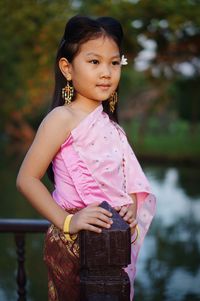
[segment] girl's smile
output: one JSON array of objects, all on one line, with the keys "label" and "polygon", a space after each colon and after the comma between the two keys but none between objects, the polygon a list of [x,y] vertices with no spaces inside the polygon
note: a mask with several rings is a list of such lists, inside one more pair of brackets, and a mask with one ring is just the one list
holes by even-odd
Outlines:
[{"label": "girl's smile", "polygon": [[108,91],[106,90],[110,89],[111,85],[107,85],[103,84],[105,85],[101,84],[103,85],[97,85],[97,87],[104,91]]}]

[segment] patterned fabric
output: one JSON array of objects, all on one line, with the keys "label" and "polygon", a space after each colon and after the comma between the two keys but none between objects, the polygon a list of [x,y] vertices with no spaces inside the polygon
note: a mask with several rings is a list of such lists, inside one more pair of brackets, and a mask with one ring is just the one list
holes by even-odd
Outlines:
[{"label": "patterned fabric", "polygon": [[[53,225],[51,225],[48,230],[46,235],[44,249],[44,260],[47,266],[48,270],[48,301],[80,301],[79,290],[79,265],[80,267],[79,258],[79,243],[78,238],[73,242],[67,241],[64,235],[63,231],[57,228]],[[67,210],[71,213],[74,213],[78,211],[78,208],[73,210]]]},{"label": "patterned fabric", "polygon": [[126,269],[131,282],[131,290],[130,301],[134,295],[133,286],[136,270],[136,263],[139,251],[152,220],[155,213],[156,201],[148,181],[130,145],[123,129],[116,123],[110,120],[108,115],[104,112],[101,104],[83,119],[71,132],[69,136],[61,146],[53,161],[53,166],[55,182],[55,188],[52,195],[56,202],[63,208],[74,208],[78,207],[82,208],[92,203],[106,201],[112,206],[121,206],[132,203],[131,193],[136,194],[138,207],[137,214],[138,225],[140,230],[140,237],[132,247],[131,259],[131,263]]},{"label": "patterned fabric", "polygon": [[[101,104],[77,125],[63,144],[53,160],[53,166],[55,182],[55,189],[53,192],[53,196],[57,203],[66,208],[84,207],[89,204],[99,201],[99,203],[105,200],[112,206],[120,206],[133,203],[129,193],[137,193],[139,201],[143,201],[147,194],[151,193],[151,188],[149,182],[144,174],[138,161],[128,142],[125,132],[118,124],[110,120],[108,115],[103,110],[103,106]],[[124,179],[126,182],[126,190],[124,190]]]}]

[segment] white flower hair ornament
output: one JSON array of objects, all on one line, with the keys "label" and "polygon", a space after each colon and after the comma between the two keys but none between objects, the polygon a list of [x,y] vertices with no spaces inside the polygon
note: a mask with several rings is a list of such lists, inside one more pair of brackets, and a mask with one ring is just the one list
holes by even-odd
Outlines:
[{"label": "white flower hair ornament", "polygon": [[128,64],[127,59],[127,57],[126,59],[124,55],[122,55],[121,60],[121,65],[127,65]]}]

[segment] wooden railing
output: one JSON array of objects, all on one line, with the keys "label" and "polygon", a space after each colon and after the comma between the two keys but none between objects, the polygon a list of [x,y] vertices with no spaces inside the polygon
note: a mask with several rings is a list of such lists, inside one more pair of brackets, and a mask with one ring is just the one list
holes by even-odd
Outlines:
[{"label": "wooden railing", "polygon": [[26,273],[24,265],[25,257],[25,234],[28,233],[41,233],[46,232],[46,231],[50,224],[47,220],[25,219],[0,219],[0,233],[13,233],[15,238],[17,258],[17,264],[18,262],[17,271],[17,277],[16,279],[17,283],[18,301],[25,301],[26,299]]},{"label": "wooden railing", "polygon": [[[123,268],[130,264],[131,260],[131,234],[129,226],[121,217],[107,202],[103,202],[100,206],[108,211],[112,212],[113,225],[108,229],[103,229],[101,235],[98,235],[90,231],[81,231],[79,236],[80,250],[80,301],[95,301],[97,300],[102,301],[106,300],[115,301],[125,301],[130,300],[130,282],[128,277]],[[44,220],[20,219],[0,219],[0,232],[5,233],[13,233],[15,237],[16,249],[18,266],[17,271],[18,301],[26,301],[26,274],[24,265],[25,257],[25,233],[40,233],[45,232],[50,224],[48,221]]]}]

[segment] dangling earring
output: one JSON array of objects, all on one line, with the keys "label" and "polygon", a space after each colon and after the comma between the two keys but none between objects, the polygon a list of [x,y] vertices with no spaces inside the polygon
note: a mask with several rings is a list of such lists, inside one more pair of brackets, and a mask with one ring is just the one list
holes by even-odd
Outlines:
[{"label": "dangling earring", "polygon": [[115,105],[117,102],[117,92],[116,91],[112,93],[109,99],[109,103],[110,111],[113,113],[115,109]]},{"label": "dangling earring", "polygon": [[74,89],[72,85],[71,87],[67,78],[67,85],[63,88],[62,89],[62,97],[65,101],[65,104],[67,104],[71,103],[72,97],[73,97]]}]

